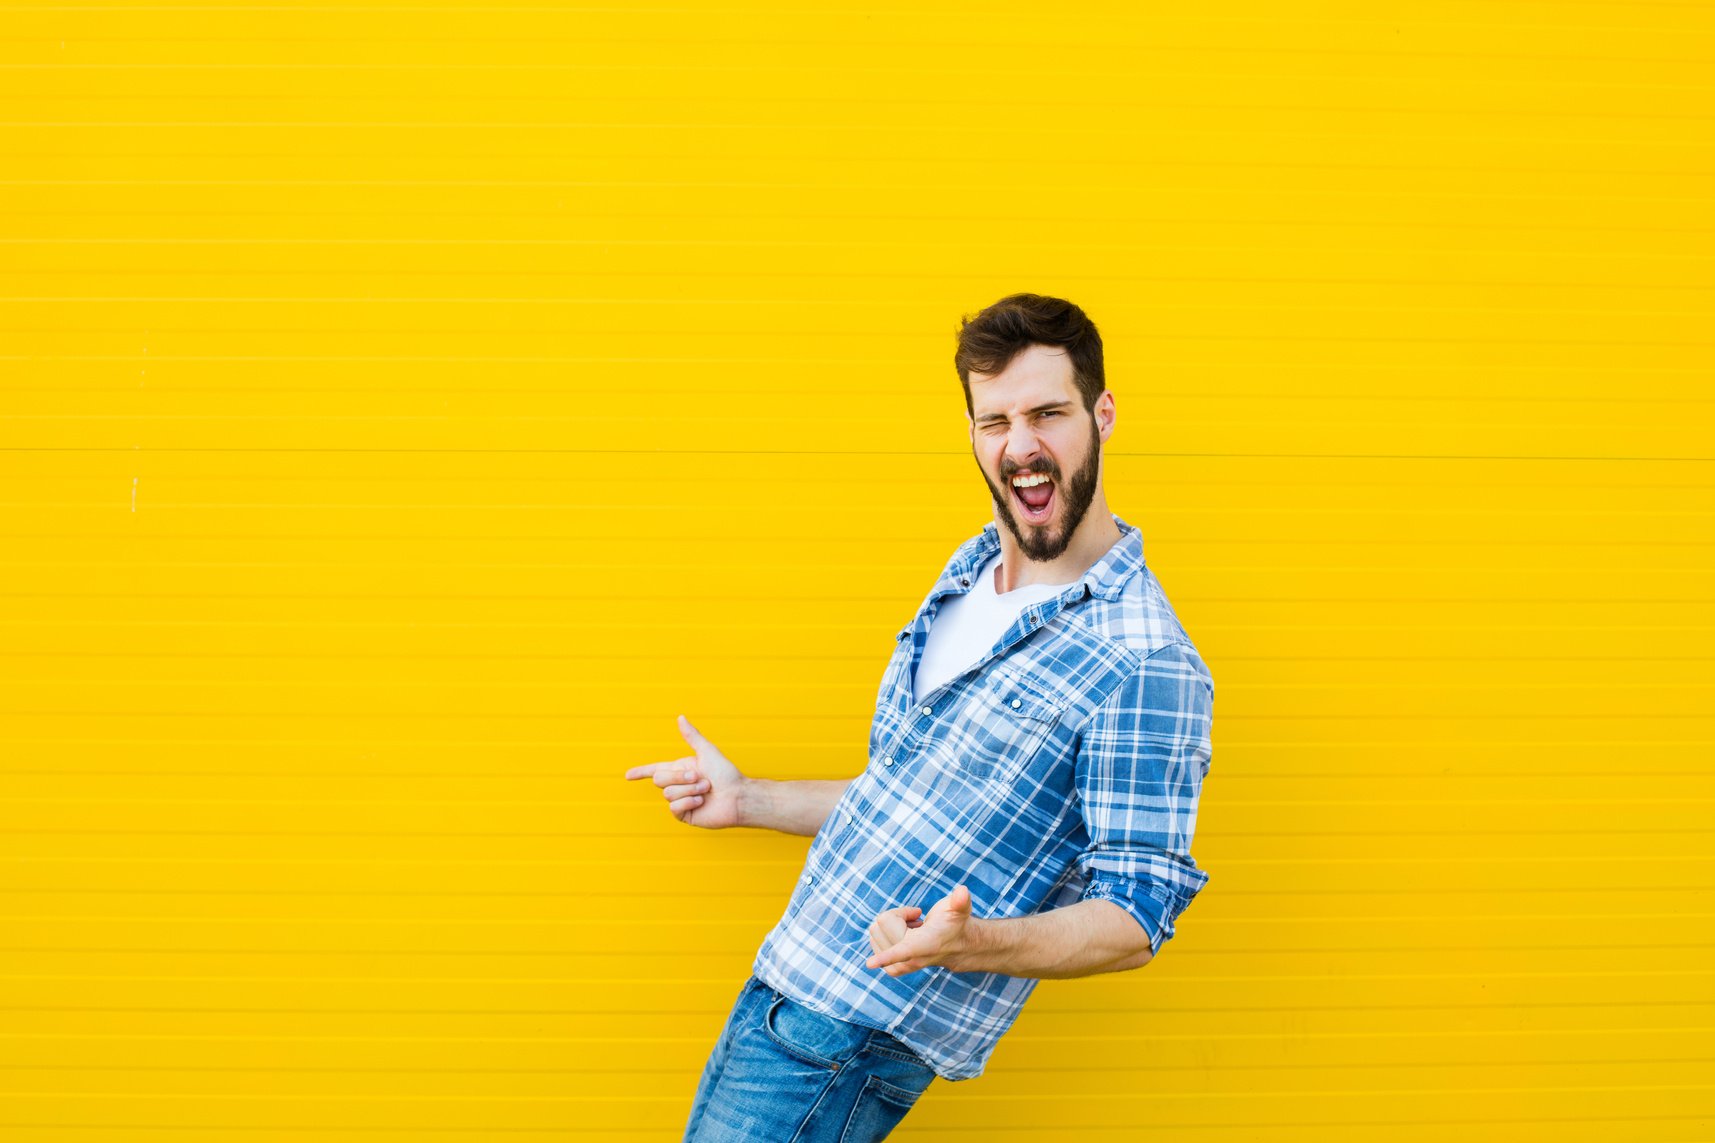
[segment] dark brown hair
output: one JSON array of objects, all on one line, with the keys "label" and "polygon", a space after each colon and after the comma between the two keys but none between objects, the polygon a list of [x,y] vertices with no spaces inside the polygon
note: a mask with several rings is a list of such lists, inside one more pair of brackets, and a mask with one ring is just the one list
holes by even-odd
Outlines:
[{"label": "dark brown hair", "polygon": [[1064,299],[1029,293],[1019,293],[1001,298],[978,313],[961,318],[954,361],[963,387],[968,413],[974,413],[969,378],[972,371],[989,376],[1002,372],[1016,355],[1034,343],[1066,348],[1073,366],[1075,383],[1089,412],[1105,388],[1102,342],[1096,327],[1080,307]]}]

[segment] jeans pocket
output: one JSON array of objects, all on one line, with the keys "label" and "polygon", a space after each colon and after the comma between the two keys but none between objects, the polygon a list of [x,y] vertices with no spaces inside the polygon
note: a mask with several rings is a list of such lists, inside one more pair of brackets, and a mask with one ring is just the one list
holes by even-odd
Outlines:
[{"label": "jeans pocket", "polygon": [[815,1012],[783,995],[776,994],[763,1015],[762,1026],[764,1033],[784,1051],[804,1062],[832,1070],[838,1070],[863,1048],[869,1037],[870,1029]]},{"label": "jeans pocket", "polygon": [[935,1076],[928,1067],[920,1067],[920,1074],[907,1077],[896,1076],[900,1083],[889,1082],[875,1075],[868,1076],[840,1136],[840,1143],[873,1143],[884,1138],[902,1121]]}]

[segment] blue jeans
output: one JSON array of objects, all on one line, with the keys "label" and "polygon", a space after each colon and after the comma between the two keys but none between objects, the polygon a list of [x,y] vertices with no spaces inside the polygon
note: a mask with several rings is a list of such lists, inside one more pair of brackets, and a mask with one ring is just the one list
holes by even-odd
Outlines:
[{"label": "blue jeans", "polygon": [[903,1118],[936,1075],[910,1048],[887,1032],[824,1016],[782,995],[752,975],[743,986],[699,1082],[686,1126],[685,1143],[870,1143],[883,1139]]}]

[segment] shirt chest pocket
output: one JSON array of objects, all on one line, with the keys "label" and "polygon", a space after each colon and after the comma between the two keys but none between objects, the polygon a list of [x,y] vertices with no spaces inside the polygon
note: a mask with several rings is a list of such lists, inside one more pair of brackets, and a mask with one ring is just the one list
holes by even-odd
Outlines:
[{"label": "shirt chest pocket", "polygon": [[951,723],[939,753],[941,763],[956,775],[972,779],[1006,780],[1021,772],[1049,737],[1066,706],[1054,693],[1017,675],[996,675],[973,688],[949,715]]}]

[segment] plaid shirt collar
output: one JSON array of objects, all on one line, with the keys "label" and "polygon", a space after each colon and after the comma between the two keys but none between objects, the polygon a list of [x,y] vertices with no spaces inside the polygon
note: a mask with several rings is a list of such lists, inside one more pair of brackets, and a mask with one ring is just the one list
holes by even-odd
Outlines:
[{"label": "plaid shirt collar", "polygon": [[[1079,580],[1067,585],[1060,595],[1036,607],[1045,607],[1040,619],[1045,622],[1066,605],[1093,597],[1111,601],[1120,597],[1127,583],[1144,565],[1142,534],[1140,529],[1116,515],[1112,517],[1122,533],[1120,538]],[[997,524],[990,520],[979,534],[971,538],[956,551],[910,625],[898,632],[901,637],[919,626],[926,628],[942,597],[969,591],[977,574],[1000,550]]]}]

